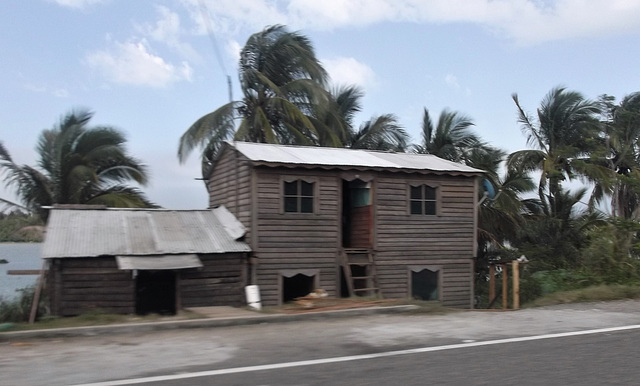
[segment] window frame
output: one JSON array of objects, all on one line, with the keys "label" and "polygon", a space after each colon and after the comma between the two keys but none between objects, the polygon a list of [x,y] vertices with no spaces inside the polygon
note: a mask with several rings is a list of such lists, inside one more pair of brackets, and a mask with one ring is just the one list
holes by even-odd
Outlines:
[{"label": "window frame", "polygon": [[[301,215],[306,216],[316,214],[318,213],[318,179],[314,177],[290,176],[282,176],[280,179],[280,213],[287,215]],[[286,197],[297,197],[297,211],[286,211]],[[297,182],[298,184],[296,195],[285,195],[285,183],[290,183],[292,182]],[[312,198],[311,212],[302,212],[302,198]],[[301,180],[311,185],[312,196],[303,196],[302,191]]]},{"label": "window frame", "polygon": [[[407,186],[407,192],[406,196],[407,200],[407,215],[412,216],[436,217],[441,215],[441,207],[442,205],[440,184],[431,182],[419,181],[410,181]],[[419,200],[413,199],[411,193],[412,189],[417,187],[422,188],[422,198]],[[425,213],[425,202],[434,202],[435,208],[435,213],[431,214]],[[435,193],[435,199],[426,199],[426,196],[424,186],[434,189]],[[412,203],[417,201],[421,202],[422,213],[412,213]]]}]

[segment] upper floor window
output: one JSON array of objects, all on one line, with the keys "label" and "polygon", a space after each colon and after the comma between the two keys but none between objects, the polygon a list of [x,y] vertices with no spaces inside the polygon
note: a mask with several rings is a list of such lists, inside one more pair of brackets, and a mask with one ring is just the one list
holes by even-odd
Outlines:
[{"label": "upper floor window", "polygon": [[437,215],[437,195],[436,188],[426,185],[419,185],[417,186],[410,186],[410,214]]},{"label": "upper floor window", "polygon": [[314,183],[302,180],[297,180],[293,181],[284,181],[284,211],[287,213],[313,213],[314,203]]}]

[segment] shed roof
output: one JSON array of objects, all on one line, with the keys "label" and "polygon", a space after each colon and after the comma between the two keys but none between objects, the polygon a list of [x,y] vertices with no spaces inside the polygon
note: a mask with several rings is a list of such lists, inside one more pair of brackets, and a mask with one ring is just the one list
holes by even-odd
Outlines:
[{"label": "shed roof", "polygon": [[108,255],[144,256],[151,255],[186,254],[201,254],[250,251],[249,245],[240,240],[245,233],[245,227],[222,205],[214,210],[172,210],[150,209],[109,209],[97,210],[52,208],[50,214],[42,254],[43,258],[89,257]]},{"label": "shed roof", "polygon": [[395,171],[428,171],[438,173],[454,174],[477,175],[484,173],[482,170],[446,160],[433,155],[388,152],[353,149],[306,146],[297,146],[240,142],[227,142],[227,146],[232,146],[252,162],[269,166],[290,166],[353,169],[373,169]]}]

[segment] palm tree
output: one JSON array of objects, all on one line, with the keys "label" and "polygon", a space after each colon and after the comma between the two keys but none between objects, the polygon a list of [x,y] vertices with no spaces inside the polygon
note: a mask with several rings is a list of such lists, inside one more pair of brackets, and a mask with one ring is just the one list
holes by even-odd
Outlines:
[{"label": "palm tree", "polygon": [[596,103],[586,99],[579,93],[560,87],[551,90],[542,101],[535,118],[528,115],[521,106],[517,94],[512,95],[519,112],[519,122],[522,126],[522,131],[527,137],[527,143],[537,149],[517,151],[511,154],[508,159],[509,167],[525,171],[532,171],[537,170],[542,172],[538,186],[538,190],[541,202],[547,204],[557,202],[553,200],[545,200],[545,195],[555,196],[561,190],[560,183],[566,179],[571,179],[578,173],[586,177],[596,178],[601,169],[591,163],[585,162],[589,157],[591,152],[597,148],[599,125],[596,116],[601,111]]},{"label": "palm tree", "polygon": [[148,180],[146,169],[138,160],[128,155],[124,145],[126,141],[122,133],[111,127],[87,127],[92,114],[86,111],[76,111],[67,114],[53,129],[43,131],[40,136],[37,147],[39,158],[38,167],[16,164],[5,147],[0,142],[0,174],[5,174],[6,184],[15,188],[19,197],[26,208],[40,215],[45,221],[48,213],[43,207],[55,204],[86,204],[105,205],[109,207],[155,207],[138,188],[125,185],[128,181],[144,185]]},{"label": "palm tree", "polygon": [[483,145],[477,136],[472,132],[471,128],[474,124],[471,118],[457,112],[453,112],[446,109],[442,111],[435,128],[427,109],[424,109],[422,128],[422,143],[414,147],[415,153],[430,154],[455,162],[464,162],[468,152],[472,149]]},{"label": "palm tree", "polygon": [[396,116],[392,114],[387,114],[379,116],[374,116],[369,120],[362,123],[357,131],[350,128],[347,133],[347,138],[344,144],[344,147],[355,149],[361,149],[400,152],[405,152],[408,147],[409,136],[403,128],[399,124]]},{"label": "palm tree", "polygon": [[640,190],[638,183],[640,176],[640,91],[626,96],[618,105],[614,105],[613,98],[605,95],[599,98],[606,116],[604,122],[606,141],[606,148],[604,154],[600,159],[600,165],[608,168],[616,178],[613,184],[608,184],[606,180],[597,181],[591,198],[592,202],[599,202],[608,194],[611,198],[611,212],[614,217],[619,216],[629,219],[638,216],[637,212],[640,202]]},{"label": "palm tree", "polygon": [[536,269],[557,269],[576,268],[580,262],[581,256],[581,248],[588,244],[587,231],[606,223],[602,213],[579,207],[586,194],[587,188],[581,188],[574,192],[566,191],[560,185],[554,195],[549,195],[542,197],[546,202],[541,205],[538,211],[532,211],[527,220],[518,230],[519,236],[514,244],[520,252],[526,254],[533,263]]},{"label": "palm tree", "polygon": [[319,133],[311,118],[321,106],[327,106],[331,99],[324,87],[327,79],[327,74],[316,57],[313,47],[308,38],[296,32],[290,32],[283,26],[276,24],[250,36],[240,54],[239,75],[243,98],[238,101],[231,101],[197,120],[180,138],[178,153],[179,160],[183,163],[195,147],[203,148],[203,177],[208,177],[208,166],[224,140],[234,139],[253,142],[310,145],[318,142]]},{"label": "palm tree", "polygon": [[326,146],[373,150],[403,152],[407,150],[409,140],[409,136],[400,125],[396,116],[392,114],[386,114],[375,116],[364,122],[356,129],[354,125],[355,115],[361,111],[361,100],[364,94],[359,87],[352,85],[335,87],[331,93],[331,101],[327,104],[320,105],[315,115],[314,124],[322,130],[318,130],[319,136],[319,146]]},{"label": "palm tree", "polygon": [[489,261],[492,257],[490,251],[501,251],[505,243],[513,241],[517,235],[517,229],[524,223],[524,216],[528,211],[527,207],[528,201],[519,199],[521,195],[535,189],[535,185],[530,177],[525,173],[513,169],[505,171],[504,176],[500,176],[500,170],[506,155],[505,151],[488,146],[473,148],[468,154],[467,165],[485,171],[483,186],[488,184],[494,195],[484,192],[479,202],[478,213],[478,251],[476,266],[479,274],[483,277],[488,273]]}]

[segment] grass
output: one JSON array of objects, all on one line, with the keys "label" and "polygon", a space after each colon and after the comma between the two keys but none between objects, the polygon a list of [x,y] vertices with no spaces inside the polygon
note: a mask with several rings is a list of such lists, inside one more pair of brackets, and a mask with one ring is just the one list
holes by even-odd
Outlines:
[{"label": "grass", "polygon": [[13,323],[11,327],[3,330],[6,331],[20,331],[45,329],[68,328],[117,324],[128,323],[143,323],[156,321],[175,320],[183,320],[203,318],[203,316],[196,313],[182,311],[178,314],[174,316],[164,316],[153,314],[143,316],[131,315],[121,315],[104,313],[98,310],[74,317],[57,317],[49,316],[39,319],[35,324],[23,323]]},{"label": "grass", "polygon": [[572,303],[589,302],[608,301],[640,298],[640,286],[628,285],[599,285],[582,289],[556,292],[546,295],[524,305],[523,308],[545,306]]}]

